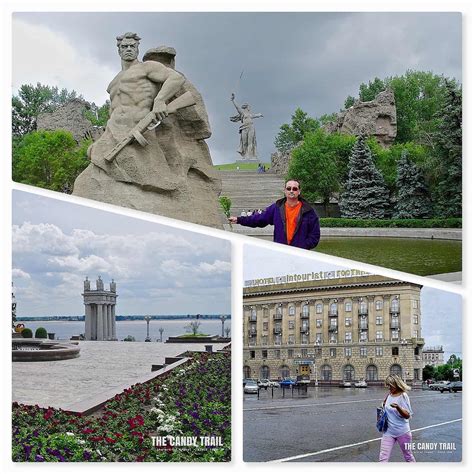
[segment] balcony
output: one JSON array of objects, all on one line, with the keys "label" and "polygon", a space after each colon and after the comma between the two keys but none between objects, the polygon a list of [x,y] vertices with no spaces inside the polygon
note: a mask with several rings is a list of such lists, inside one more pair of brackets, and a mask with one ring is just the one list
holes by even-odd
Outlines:
[{"label": "balcony", "polygon": [[331,332],[337,332],[338,328],[338,326],[336,325],[331,325],[330,327],[329,325],[328,331]]},{"label": "balcony", "polygon": [[256,329],[251,329],[248,331],[248,335],[251,337],[255,337],[257,333]]},{"label": "balcony", "polygon": [[335,310],[329,310],[328,315],[330,317],[338,317],[338,311],[337,309]]},{"label": "balcony", "polygon": [[255,315],[250,315],[248,321],[251,322],[256,322],[257,320],[257,316]]},{"label": "balcony", "polygon": [[359,331],[366,331],[368,330],[368,326],[367,322],[361,322],[359,325]]},{"label": "balcony", "polygon": [[359,308],[358,313],[359,317],[367,317],[368,315],[368,308]]},{"label": "balcony", "polygon": [[390,323],[390,329],[398,329],[400,328],[399,321],[397,320],[392,320]]},{"label": "balcony", "polygon": [[396,308],[390,308],[389,312],[391,316],[392,315],[397,316],[400,314],[400,310]]},{"label": "balcony", "polygon": [[300,327],[300,333],[309,333],[309,326],[304,326],[304,325]]},{"label": "balcony", "polygon": [[309,317],[309,312],[307,313],[300,313],[300,318],[303,319],[308,319]]},{"label": "balcony", "polygon": [[273,316],[273,320],[282,320],[282,314],[274,314]]},{"label": "balcony", "polygon": [[281,327],[276,327],[273,329],[273,333],[279,335],[283,332],[282,331]]}]

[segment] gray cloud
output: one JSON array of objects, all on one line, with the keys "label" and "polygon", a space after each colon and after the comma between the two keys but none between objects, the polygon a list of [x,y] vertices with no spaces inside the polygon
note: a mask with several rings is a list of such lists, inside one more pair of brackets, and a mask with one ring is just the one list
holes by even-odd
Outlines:
[{"label": "gray cloud", "polygon": [[[339,111],[348,95],[356,95],[361,82],[404,73],[408,69],[428,70],[462,80],[461,13],[306,13],[18,13],[14,15],[13,30],[14,59],[13,70],[14,88],[25,82],[45,81],[80,91],[88,100],[105,101],[105,88],[120,68],[114,38],[125,31],[136,31],[142,38],[140,49],[142,54],[149,48],[164,44],[174,46],[177,51],[177,68],[193,82],[203,95],[212,125],[213,135],[209,141],[214,164],[235,161],[238,142],[237,126],[228,120],[234,112],[228,96],[234,91],[239,102],[248,101],[255,112],[263,113],[265,117],[256,121],[259,152],[262,160],[269,161],[274,139],[282,123],[289,122],[291,115],[298,106],[313,116]],[[54,55],[48,56],[50,48],[54,49]]]}]

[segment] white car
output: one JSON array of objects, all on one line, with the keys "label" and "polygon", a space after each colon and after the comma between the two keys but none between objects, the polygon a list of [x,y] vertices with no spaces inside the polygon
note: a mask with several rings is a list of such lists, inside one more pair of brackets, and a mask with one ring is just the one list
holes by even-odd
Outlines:
[{"label": "white car", "polygon": [[254,381],[250,381],[246,383],[244,387],[244,393],[251,394],[257,394],[258,392],[259,387],[258,387],[257,383],[253,382]]},{"label": "white car", "polygon": [[361,380],[357,382],[354,385],[354,387],[359,388],[366,388],[367,386],[367,382],[365,380]]}]

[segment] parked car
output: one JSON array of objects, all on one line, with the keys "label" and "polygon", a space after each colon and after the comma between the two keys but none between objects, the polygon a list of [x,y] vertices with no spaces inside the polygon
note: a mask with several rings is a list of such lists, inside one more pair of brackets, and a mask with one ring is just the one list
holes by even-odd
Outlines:
[{"label": "parked car", "polygon": [[449,383],[449,381],[439,381],[434,383],[429,386],[430,390],[439,390],[442,388],[446,387]]},{"label": "parked car", "polygon": [[367,387],[367,383],[364,379],[360,380],[354,384],[354,387],[359,388],[365,388]]},{"label": "parked car", "polygon": [[254,381],[249,381],[245,384],[244,389],[244,393],[250,394],[254,394],[258,393],[258,390],[259,388],[256,382]]},{"label": "parked car", "polygon": [[352,383],[350,381],[347,381],[340,383],[339,387],[344,388],[350,388],[352,387]]},{"label": "parked car", "polygon": [[462,391],[462,382],[460,381],[456,381],[458,382],[451,382],[444,387],[440,387],[439,390],[442,394],[443,393],[446,391],[451,392],[449,393],[455,392]]},{"label": "parked car", "polygon": [[246,378],[244,379],[243,380],[243,384],[244,388],[247,382],[252,382],[257,383],[257,380],[256,379]]},{"label": "parked car", "polygon": [[257,385],[261,388],[264,388],[279,387],[279,383],[268,379],[260,379],[257,381]]},{"label": "parked car", "polygon": [[293,379],[289,378],[285,378],[279,382],[281,388],[282,387],[290,387],[296,384],[296,381]]}]

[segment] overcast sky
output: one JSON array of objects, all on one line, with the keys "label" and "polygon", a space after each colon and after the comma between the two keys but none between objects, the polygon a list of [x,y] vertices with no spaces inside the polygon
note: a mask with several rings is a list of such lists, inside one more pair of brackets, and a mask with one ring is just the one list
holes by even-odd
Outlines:
[{"label": "overcast sky", "polygon": [[141,35],[140,58],[150,48],[165,44],[177,49],[176,68],[188,77],[202,94],[209,114],[213,135],[208,141],[214,164],[233,162],[238,156],[238,124],[228,121],[235,111],[230,101],[230,93],[234,90],[238,103],[248,102],[255,113],[262,113],[265,117],[256,120],[258,149],[262,161],[269,161],[274,148],[273,142],[281,124],[288,122],[297,106],[313,116],[339,111],[348,95],[357,95],[360,83],[380,77],[403,74],[409,69],[429,71],[462,80],[461,14],[457,13],[16,13],[13,18],[13,87],[15,92],[22,83],[40,83],[75,90],[89,100],[101,105],[107,98],[106,88],[120,67],[115,38],[128,30]]},{"label": "overcast sky", "polygon": [[18,307],[17,316],[66,315],[80,315],[85,313],[82,299],[83,281],[88,275],[94,289],[97,276],[101,276],[107,290],[112,277],[117,284],[118,301],[116,314],[230,314],[231,304],[230,274],[231,268],[230,257],[231,247],[228,241],[165,226],[23,192],[15,191],[13,198],[13,280]]},{"label": "overcast sky", "polygon": [[[445,362],[451,354],[461,355],[462,349],[462,297],[457,294],[424,286],[421,291],[422,336],[425,340],[425,346],[436,346],[441,345],[445,348]],[[315,272],[345,269],[357,269],[356,262],[350,267],[342,267],[319,261],[315,258],[300,257],[275,250],[271,250],[251,245],[245,245],[243,268],[244,281],[259,278],[282,276],[290,274],[302,274],[308,272]]]}]

